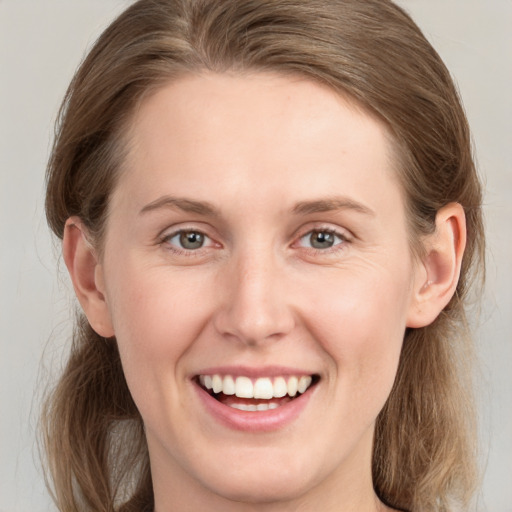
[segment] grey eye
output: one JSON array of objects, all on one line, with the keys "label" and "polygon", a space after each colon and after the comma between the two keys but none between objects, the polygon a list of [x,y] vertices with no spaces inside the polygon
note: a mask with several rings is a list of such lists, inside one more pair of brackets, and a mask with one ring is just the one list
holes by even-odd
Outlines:
[{"label": "grey eye", "polygon": [[324,232],[313,232],[310,236],[310,243],[313,248],[322,249],[329,248],[333,246],[335,241],[335,237],[332,233]]},{"label": "grey eye", "polygon": [[344,242],[344,238],[334,232],[323,230],[314,231],[312,231],[301,237],[300,241],[300,245],[304,247],[308,247],[321,250],[322,249],[329,249]]},{"label": "grey eye", "polygon": [[183,248],[189,250],[193,250],[201,248],[204,244],[205,240],[205,235],[201,233],[192,231],[186,231],[180,233],[172,238],[179,238],[179,245]]},{"label": "grey eye", "polygon": [[198,255],[203,253],[198,250],[218,247],[216,244],[209,236],[202,232],[191,229],[183,229],[167,235],[162,238],[162,243],[170,250],[177,254]]}]

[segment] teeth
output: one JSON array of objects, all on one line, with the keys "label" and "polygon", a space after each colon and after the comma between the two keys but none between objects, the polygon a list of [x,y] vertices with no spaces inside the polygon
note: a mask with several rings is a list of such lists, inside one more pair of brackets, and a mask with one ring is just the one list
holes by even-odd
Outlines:
[{"label": "teeth", "polygon": [[234,379],[230,376],[229,375],[224,377],[223,382],[223,388],[222,390],[224,394],[229,395],[234,395],[236,391]]},{"label": "teeth", "polygon": [[252,412],[259,411],[263,411],[275,409],[279,407],[279,405],[275,403],[271,403],[265,404],[266,403],[261,403],[257,405],[251,405],[234,403],[229,406],[239,410]]},{"label": "teeth", "polygon": [[303,376],[299,379],[298,384],[298,392],[302,394],[303,393],[304,393],[311,384],[312,380],[312,376]]},{"label": "teeth", "polygon": [[[285,397],[284,396],[288,395],[293,398],[298,393],[303,393],[308,389],[312,382],[312,377],[309,375],[284,377],[280,376],[273,379],[266,377],[257,378],[254,382],[248,377],[244,376],[239,376],[234,379],[231,375],[222,376],[218,374],[212,375],[199,375],[199,383],[208,390],[213,390],[214,393],[223,393],[226,395],[235,395],[240,398],[268,399]],[[237,404],[231,407],[239,408]],[[265,409],[256,409],[259,410],[267,410]]]},{"label": "teeth", "polygon": [[298,381],[297,377],[292,377],[288,379],[287,387],[288,391],[288,394],[292,397],[293,397],[297,394],[298,388]]},{"label": "teeth", "polygon": [[286,380],[282,377],[279,377],[275,379],[273,389],[273,396],[277,398],[284,397],[287,393],[288,392]]},{"label": "teeth", "polygon": [[208,375],[205,375],[204,378],[204,386],[208,389],[212,389],[213,385],[212,384],[212,377]]},{"label": "teeth", "polygon": [[223,387],[223,379],[218,375],[213,375],[212,380],[212,388],[214,392],[214,393],[218,393],[222,391]]},{"label": "teeth", "polygon": [[235,385],[235,395],[240,398],[254,398],[254,388],[251,380],[247,377],[237,377]]},{"label": "teeth", "polygon": [[273,384],[269,378],[258,378],[254,385],[254,398],[259,399],[268,399],[273,398]]}]

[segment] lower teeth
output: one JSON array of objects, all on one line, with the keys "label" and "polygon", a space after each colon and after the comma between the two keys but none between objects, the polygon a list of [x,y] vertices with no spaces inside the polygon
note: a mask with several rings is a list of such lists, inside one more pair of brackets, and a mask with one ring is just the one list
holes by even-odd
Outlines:
[{"label": "lower teeth", "polygon": [[280,406],[276,403],[261,403],[256,405],[254,404],[249,404],[233,403],[228,405],[229,407],[244,411],[249,411],[253,412],[260,411],[264,411],[278,408]]}]

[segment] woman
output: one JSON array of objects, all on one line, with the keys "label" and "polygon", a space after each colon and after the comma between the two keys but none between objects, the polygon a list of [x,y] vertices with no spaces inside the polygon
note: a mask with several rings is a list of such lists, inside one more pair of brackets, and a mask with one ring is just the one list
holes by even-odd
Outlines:
[{"label": "woman", "polygon": [[471,347],[463,307],[471,279],[483,262],[481,191],[471,156],[468,126],[449,72],[411,19],[390,1],[357,1],[141,0],[129,8],[105,31],[79,69],[67,93],[48,173],[47,215],[50,226],[63,241],[63,254],[81,307],[69,362],[44,411],[47,454],[60,510],[223,510],[442,511],[468,506],[475,483],[474,432],[470,376]]}]

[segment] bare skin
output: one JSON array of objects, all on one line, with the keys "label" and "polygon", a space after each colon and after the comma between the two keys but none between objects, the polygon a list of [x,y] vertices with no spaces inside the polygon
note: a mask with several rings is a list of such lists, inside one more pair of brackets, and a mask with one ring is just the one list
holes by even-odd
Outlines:
[{"label": "bare skin", "polygon": [[[464,216],[459,205],[449,205],[438,215],[438,229],[427,245],[427,257],[421,262],[411,256],[402,194],[394,173],[388,136],[382,124],[333,92],[308,80],[261,74],[238,76],[206,74],[181,78],[146,99],[138,111],[129,134],[130,151],[111,201],[103,258],[85,241],[87,235],[77,219],[69,219],[64,243],[65,257],[79,298],[93,328],[102,335],[116,337],[129,388],[146,424],[157,512],[197,510],[251,512],[325,511],[374,512],[389,510],[374,493],[371,472],[374,423],[389,394],[395,376],[405,329],[429,324],[449,301],[456,285],[464,243]],[[260,377],[289,368],[315,378],[301,409],[272,428],[239,428],[237,412],[228,411],[232,424],[219,419],[204,404],[211,400],[198,385],[199,377],[221,367],[240,374],[247,370]]]}]

